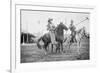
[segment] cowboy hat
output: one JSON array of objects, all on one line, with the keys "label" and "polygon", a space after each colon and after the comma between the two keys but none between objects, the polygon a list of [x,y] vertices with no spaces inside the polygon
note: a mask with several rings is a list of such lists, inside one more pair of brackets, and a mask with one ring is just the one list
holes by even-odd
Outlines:
[{"label": "cowboy hat", "polygon": [[53,21],[53,19],[51,18],[49,18],[48,21],[49,22]]}]

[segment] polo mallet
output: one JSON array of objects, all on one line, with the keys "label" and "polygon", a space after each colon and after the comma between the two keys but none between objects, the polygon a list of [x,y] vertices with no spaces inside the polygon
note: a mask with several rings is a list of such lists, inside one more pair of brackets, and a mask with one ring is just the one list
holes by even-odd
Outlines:
[{"label": "polo mallet", "polygon": [[77,25],[87,20],[89,20],[89,18],[87,16],[85,19],[80,22],[74,25]]}]

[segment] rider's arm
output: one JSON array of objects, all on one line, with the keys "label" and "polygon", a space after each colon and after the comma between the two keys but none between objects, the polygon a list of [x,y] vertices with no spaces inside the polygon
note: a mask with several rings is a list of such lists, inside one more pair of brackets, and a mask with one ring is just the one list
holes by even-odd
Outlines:
[{"label": "rider's arm", "polygon": [[74,30],[76,30],[76,27],[74,25]]},{"label": "rider's arm", "polygon": [[50,24],[47,25],[47,30],[50,30]]}]

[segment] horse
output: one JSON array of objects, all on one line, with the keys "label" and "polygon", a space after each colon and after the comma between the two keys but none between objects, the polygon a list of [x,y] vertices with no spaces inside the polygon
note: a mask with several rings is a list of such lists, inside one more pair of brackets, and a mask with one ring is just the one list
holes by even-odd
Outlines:
[{"label": "horse", "polygon": [[[88,36],[86,34],[85,27],[84,27],[76,31],[75,32],[74,38],[73,36],[72,38],[70,34],[70,36],[65,38],[64,42],[67,41],[68,46],[69,44],[69,48],[70,50],[70,46],[74,43],[77,43],[78,49],[77,51],[79,55],[79,52],[80,54],[79,49],[81,46],[81,41],[84,37],[88,38]],[[71,40],[74,39],[74,41]]]},{"label": "horse", "polygon": [[[55,29],[55,38],[58,43],[56,47],[57,47],[56,49],[56,53],[58,50],[60,53],[60,50],[63,51],[63,45],[64,35],[64,31],[62,30],[66,30],[67,32],[68,28],[62,23],[60,23],[60,25],[59,23]],[[52,48],[51,46],[52,50],[53,53],[53,44],[51,42],[50,34],[49,33],[45,33],[44,35],[39,38],[37,42],[37,46],[39,49],[44,48],[47,53],[48,50],[47,49],[50,43],[52,44]],[[43,46],[41,46],[39,42],[42,40],[44,44]]]},{"label": "horse", "polygon": [[81,46],[80,41],[81,43],[81,41],[84,37],[89,39],[89,35],[86,31],[84,26],[83,28],[82,28],[77,31],[76,30],[76,34],[75,39],[77,43],[79,40],[79,46]]}]

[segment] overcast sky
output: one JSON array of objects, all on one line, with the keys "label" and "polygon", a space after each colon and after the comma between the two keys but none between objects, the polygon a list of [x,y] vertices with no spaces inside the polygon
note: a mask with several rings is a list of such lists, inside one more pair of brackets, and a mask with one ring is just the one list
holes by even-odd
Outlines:
[{"label": "overcast sky", "polygon": [[[47,28],[46,25],[48,24],[47,20],[48,22],[48,18],[53,18],[53,22],[55,26],[61,22],[63,22],[68,28],[71,20],[71,18],[74,22],[74,24],[76,24],[83,20],[87,17],[89,17],[89,14],[79,13],[75,13],[63,12],[65,13],[61,12],[52,12],[38,11],[22,11],[21,14],[21,22],[22,26],[21,27],[22,31],[27,32],[29,32],[34,34],[38,34],[42,33],[43,34],[47,32]],[[86,31],[89,32],[89,20],[86,21],[78,25],[77,26],[76,28],[78,29],[83,27],[84,25],[86,27]]]}]

